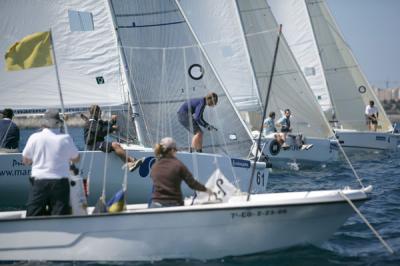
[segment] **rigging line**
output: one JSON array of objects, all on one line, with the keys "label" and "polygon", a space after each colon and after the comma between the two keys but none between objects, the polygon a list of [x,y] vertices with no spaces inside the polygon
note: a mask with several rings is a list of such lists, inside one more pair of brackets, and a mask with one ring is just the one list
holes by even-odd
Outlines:
[{"label": "rigging line", "polygon": [[4,135],[2,139],[0,144],[0,148],[2,147],[6,139],[8,132],[11,127],[13,121],[12,120],[14,119],[10,119],[10,122]]},{"label": "rigging line", "polygon": [[271,90],[273,77],[274,72],[276,63],[279,45],[280,40],[282,32],[282,24],[280,24],[277,38],[276,43],[272,65],[269,83],[268,85],[266,98],[265,101],[262,120],[261,119],[260,133],[257,141],[256,152],[255,156],[254,157],[254,162],[250,179],[250,182],[248,190],[247,201],[251,200],[250,199],[250,195],[253,181],[255,172],[256,164],[257,162],[259,149],[261,145],[261,139],[263,127],[263,123],[266,117],[268,102]]},{"label": "rigging line", "polygon": [[[133,90],[131,94],[133,99],[131,100],[135,99],[135,104],[133,101],[131,102],[132,108],[132,112],[133,110],[133,105],[137,105],[139,108],[142,116],[138,116],[133,119],[139,119],[140,117],[143,125],[144,125],[145,129],[145,133],[147,138],[150,145],[151,146],[153,145],[150,134],[149,127],[147,123],[147,121],[144,117],[145,113],[143,109],[143,107],[139,98],[139,93],[133,74],[134,76],[132,69],[132,64],[136,58],[134,58],[134,54],[131,50],[130,54],[129,63],[127,61],[127,66],[126,66],[128,71],[127,75],[133,85]],[[138,141],[142,143],[140,144],[144,144],[148,141],[138,139],[140,140]],[[140,129],[136,127],[135,128],[138,132],[142,129]],[[125,49],[125,47],[121,46],[122,49]]]},{"label": "rigging line", "polygon": [[[191,116],[189,108],[190,104],[189,86],[188,75],[184,74],[186,73],[187,65],[187,58],[186,51],[187,47],[182,49],[183,57],[183,71],[185,79],[185,84],[186,100],[188,104],[188,115]],[[193,175],[197,177],[199,176],[198,157],[197,152],[193,151],[191,158],[192,159],[193,169]],[[193,119],[189,119],[189,128],[191,129],[188,135],[188,142],[190,149],[189,151],[193,148],[191,144],[192,144],[191,139],[194,137],[190,138],[191,133],[190,132],[194,132],[193,127]]]},{"label": "rigging line", "polygon": [[352,171],[357,180],[363,189],[364,187],[365,189],[363,182],[362,184],[362,179],[360,178],[352,164],[344,150],[344,149],[340,142],[336,136],[336,134],[333,135],[334,140],[336,140],[339,148],[343,155],[344,155],[345,159]]},{"label": "rigging line", "polygon": [[[108,164],[108,158],[109,154],[108,151],[105,155],[104,170],[103,179],[102,196],[101,196],[104,202],[106,199],[106,184]],[[107,124],[107,138],[110,132],[110,124],[109,124],[111,121],[111,107],[109,107],[110,119]],[[105,140],[107,145],[108,147],[108,140]],[[100,120],[100,116],[98,119]]]},{"label": "rigging line", "polygon": [[[211,147],[214,154],[216,154],[216,145],[215,145],[218,140],[216,136],[215,137],[216,132],[212,131],[209,132],[209,133],[211,137],[211,143],[212,147]],[[205,60],[203,52],[199,46],[198,51],[199,55],[201,64],[202,66],[206,66],[208,62],[209,61]],[[203,78],[205,78],[205,86],[206,88],[210,88],[210,80],[207,75]],[[214,156],[213,164],[219,169],[220,167],[216,156]],[[216,115],[216,111],[214,108],[217,106],[213,106],[210,113],[215,117],[220,118]],[[225,138],[222,138],[224,143],[223,144],[226,148]],[[210,70],[212,70],[209,72],[214,73],[211,68]],[[207,105],[207,101],[206,99],[205,105]],[[234,175],[235,179],[236,181],[236,175]],[[217,80],[217,84],[219,85],[218,82]],[[220,133],[223,134],[223,131]],[[204,52],[205,54],[205,49]]]},{"label": "rigging line", "polygon": [[[127,191],[128,185],[128,167],[125,167],[124,172],[124,177],[122,187],[123,187],[123,191]],[[128,139],[129,141],[129,137],[130,119],[129,120],[130,113],[130,108],[128,104],[128,106],[127,115],[128,119],[126,119],[126,136]],[[126,156],[127,159],[129,156],[128,152],[129,151],[125,150]],[[124,200],[126,201],[126,199],[124,196]],[[129,145],[128,141],[127,144],[128,145]]]},{"label": "rigging line", "polygon": [[340,196],[342,196],[354,210],[366,224],[369,228],[375,235],[386,249],[387,249],[389,253],[394,254],[394,252],[392,248],[389,245],[382,237],[374,228],[369,222],[366,218],[354,204],[351,200],[351,199],[346,196],[341,189],[339,192]]}]

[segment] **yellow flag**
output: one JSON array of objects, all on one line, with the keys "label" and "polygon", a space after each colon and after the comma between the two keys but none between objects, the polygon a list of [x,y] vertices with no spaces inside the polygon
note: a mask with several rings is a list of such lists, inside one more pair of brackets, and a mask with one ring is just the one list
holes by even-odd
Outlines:
[{"label": "yellow flag", "polygon": [[27,36],[17,42],[9,48],[5,55],[6,65],[6,71],[13,71],[27,69],[31,68],[38,67],[48,66],[53,64],[51,53],[51,49],[50,32],[39,32]]}]

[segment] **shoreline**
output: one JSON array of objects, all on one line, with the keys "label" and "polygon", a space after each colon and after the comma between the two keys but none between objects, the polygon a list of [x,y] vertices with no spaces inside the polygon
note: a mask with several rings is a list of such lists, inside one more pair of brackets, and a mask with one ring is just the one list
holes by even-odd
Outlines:
[{"label": "shoreline", "polygon": [[[36,128],[40,127],[42,116],[14,116],[13,120],[17,125],[20,129],[32,128]],[[72,127],[83,127],[85,122],[84,121],[79,115],[68,115],[67,119],[66,120],[67,126]],[[400,114],[388,114],[388,116],[392,124],[396,123],[400,123]]]},{"label": "shoreline", "polygon": [[[22,129],[39,128],[41,124],[42,116],[27,116],[23,117],[19,116],[14,116],[13,120],[20,129]],[[83,127],[85,123],[80,117],[81,116],[72,115],[74,116],[68,116],[66,120],[66,123],[68,127]]]}]

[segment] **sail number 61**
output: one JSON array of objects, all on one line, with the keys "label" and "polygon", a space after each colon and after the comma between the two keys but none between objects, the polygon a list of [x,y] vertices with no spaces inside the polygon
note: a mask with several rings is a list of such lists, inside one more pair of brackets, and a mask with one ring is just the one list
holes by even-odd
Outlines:
[{"label": "sail number 61", "polygon": [[265,180],[264,173],[262,172],[257,171],[256,181],[257,185],[265,186]]}]

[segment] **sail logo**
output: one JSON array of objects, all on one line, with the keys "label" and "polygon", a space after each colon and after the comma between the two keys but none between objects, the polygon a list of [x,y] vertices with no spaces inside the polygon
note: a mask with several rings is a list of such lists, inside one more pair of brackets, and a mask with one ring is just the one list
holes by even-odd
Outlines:
[{"label": "sail logo", "polygon": [[145,159],[141,165],[140,164],[139,171],[139,175],[144,178],[148,176],[150,172],[151,168],[155,162],[156,161],[155,157],[151,156],[146,158]]},{"label": "sail logo", "polygon": [[248,168],[250,168],[250,161],[247,160],[237,159],[232,158],[231,161],[233,167]]}]

